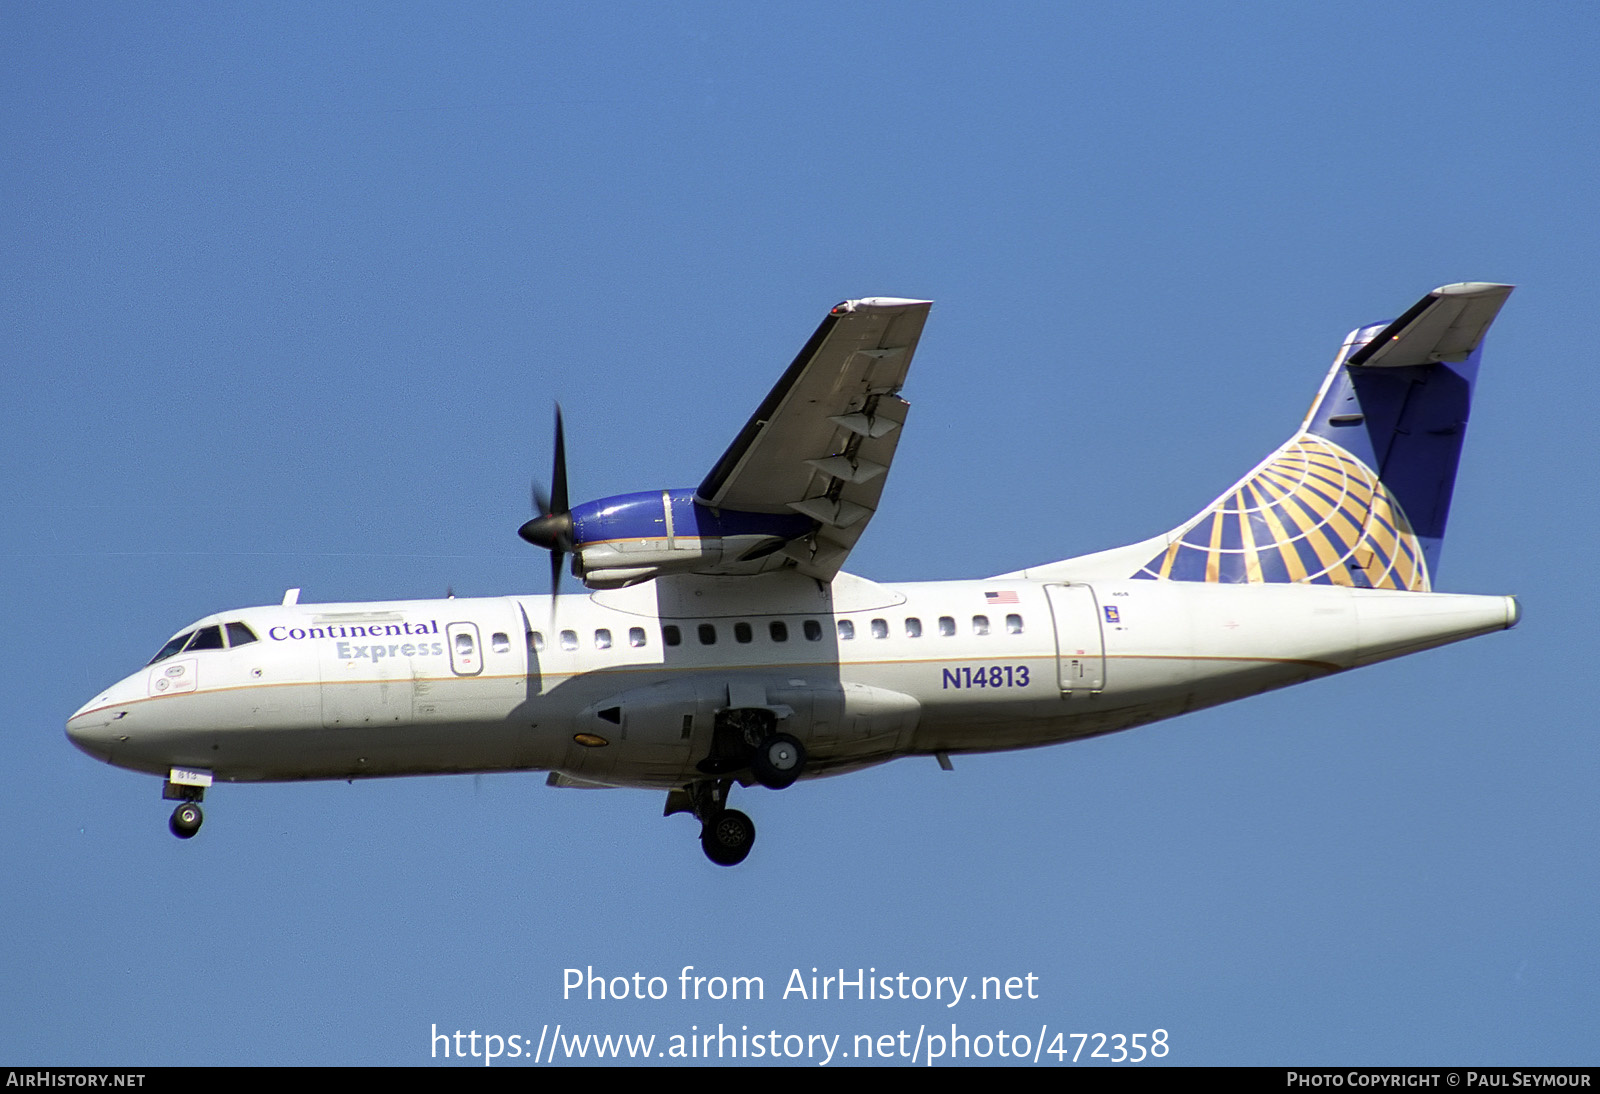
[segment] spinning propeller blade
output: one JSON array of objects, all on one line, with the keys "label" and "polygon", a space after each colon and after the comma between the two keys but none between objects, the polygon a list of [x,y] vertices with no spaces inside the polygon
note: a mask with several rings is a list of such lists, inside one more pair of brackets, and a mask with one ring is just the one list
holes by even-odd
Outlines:
[{"label": "spinning propeller blade", "polygon": [[551,582],[552,598],[558,596],[561,571],[564,555],[574,551],[573,524],[569,506],[563,419],[559,403],[555,415],[555,445],[551,496],[545,496],[536,481],[532,487],[532,501],[536,516],[522,525],[518,533],[521,538],[534,545],[551,551]]}]

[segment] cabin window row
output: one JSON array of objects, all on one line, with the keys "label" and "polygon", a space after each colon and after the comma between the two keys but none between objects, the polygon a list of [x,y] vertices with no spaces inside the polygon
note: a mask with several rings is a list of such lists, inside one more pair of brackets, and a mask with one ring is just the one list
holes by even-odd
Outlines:
[{"label": "cabin window row", "polygon": [[[699,644],[708,646],[717,644],[719,635],[716,624],[707,622],[696,625],[693,630]],[[767,625],[767,634],[770,640],[778,643],[787,642],[790,637],[789,623],[782,620],[770,620]],[[754,641],[756,631],[748,621],[737,621],[732,626],[734,641],[740,644],[747,644]],[[663,641],[666,646],[673,647],[681,645],[684,639],[684,629],[675,624],[664,624],[662,628]],[[821,623],[815,619],[804,619],[801,624],[801,631],[806,641],[816,642],[822,639],[824,631]]]},{"label": "cabin window row", "polygon": [[[872,618],[868,625],[868,632],[873,639],[887,639],[890,635],[890,625],[888,620],[883,618]],[[989,616],[980,614],[971,617],[971,635],[986,636],[992,632]],[[903,635],[908,638],[921,638],[924,632],[922,621],[917,617],[906,617],[903,621]],[[937,633],[942,637],[954,637],[958,630],[955,618],[950,616],[940,616],[937,621]],[[839,639],[843,641],[854,640],[857,636],[857,629],[854,621],[847,619],[838,619],[837,626]],[[1016,635],[1024,633],[1023,618],[1018,614],[1008,614],[1005,618],[1005,633]]]},{"label": "cabin window row", "polygon": [[[720,636],[716,624],[706,622],[691,628],[700,645],[716,645]],[[664,624],[661,629],[663,645],[676,648],[684,643],[684,628],[674,624]],[[776,643],[788,642],[790,635],[788,622],[773,619],[766,626],[768,639]],[[755,628],[748,621],[736,621],[732,627],[734,642],[741,644],[751,643],[755,637]],[[806,641],[821,641],[824,632],[822,625],[817,619],[802,620],[801,631]],[[616,644],[611,629],[600,628],[593,630],[593,648],[603,650],[612,648]],[[561,650],[576,651],[582,645],[576,630],[567,629],[559,632],[558,640]],[[873,639],[888,639],[891,629],[887,618],[872,618],[867,626]],[[919,617],[904,617],[903,632],[906,638],[921,638],[925,630]],[[971,618],[971,634],[984,637],[992,632],[989,616],[979,614]],[[942,637],[954,637],[958,631],[956,620],[950,616],[940,616],[936,622],[937,632]],[[855,640],[857,632],[854,621],[840,618],[837,622],[837,637],[843,641]],[[628,647],[641,648],[647,645],[646,630],[640,627],[629,627],[627,634]],[[1016,635],[1024,633],[1023,618],[1016,613],[1005,616],[1005,633]],[[529,631],[529,646],[535,652],[543,652],[546,646],[543,632]]]},{"label": "cabin window row", "polygon": [[[609,628],[599,628],[593,631],[593,645],[595,649],[609,649],[618,644]],[[561,650],[574,651],[580,648],[580,638],[575,630],[565,629],[559,632],[558,640]],[[641,627],[629,627],[627,633],[627,643],[629,647],[639,648],[647,645],[646,631]],[[545,638],[541,631],[529,631],[528,636],[529,647],[535,652],[543,652],[545,648]]]}]

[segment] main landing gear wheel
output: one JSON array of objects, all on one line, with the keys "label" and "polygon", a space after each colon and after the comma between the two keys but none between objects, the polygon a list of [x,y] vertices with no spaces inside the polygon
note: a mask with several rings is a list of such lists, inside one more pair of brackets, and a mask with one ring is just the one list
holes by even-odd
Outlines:
[{"label": "main landing gear wheel", "polygon": [[754,843],[755,829],[752,820],[739,810],[724,810],[709,817],[703,825],[701,840],[704,853],[713,863],[724,866],[735,866],[746,858]]},{"label": "main landing gear wheel", "polygon": [[750,762],[751,770],[757,781],[769,789],[780,790],[792,785],[798,778],[806,762],[806,753],[802,744],[795,738],[787,734],[780,733],[772,736],[753,750]]},{"label": "main landing gear wheel", "polygon": [[199,805],[193,802],[184,802],[176,807],[169,820],[169,828],[174,835],[181,839],[190,839],[198,832],[203,822],[203,813]]}]

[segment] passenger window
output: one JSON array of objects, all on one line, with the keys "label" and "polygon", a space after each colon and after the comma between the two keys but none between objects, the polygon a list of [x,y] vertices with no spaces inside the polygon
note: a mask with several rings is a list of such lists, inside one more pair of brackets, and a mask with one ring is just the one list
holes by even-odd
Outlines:
[{"label": "passenger window", "polygon": [[1006,627],[1007,633],[1015,635],[1023,633],[1023,624],[1021,616],[1017,614],[1008,614],[1006,617]]},{"label": "passenger window", "polygon": [[698,626],[698,634],[699,640],[702,645],[712,645],[716,643],[717,639],[716,630],[714,625],[709,623],[703,623]]},{"label": "passenger window", "polygon": [[474,644],[472,636],[468,633],[463,631],[456,634],[454,639],[456,652],[459,656],[467,657],[472,655],[474,650]]},{"label": "passenger window", "polygon": [[185,648],[185,652],[191,651],[223,648],[223,641],[221,627],[214,625],[194,632],[194,636]]},{"label": "passenger window", "polygon": [[612,637],[609,629],[601,628],[594,632],[595,649],[607,649],[611,648],[612,642]]},{"label": "passenger window", "polygon": [[905,632],[907,637],[912,638],[917,638],[922,636],[922,626],[919,618],[909,617],[905,621]]},{"label": "passenger window", "polygon": [[527,635],[529,647],[533,652],[542,652],[544,649],[544,639],[541,632],[533,631],[529,631]]},{"label": "passenger window", "polygon": [[808,641],[820,641],[822,637],[822,628],[819,622],[814,619],[806,619],[803,624],[803,629],[805,637]]},{"label": "passenger window", "polygon": [[980,636],[985,636],[989,634],[989,621],[987,615],[976,615],[972,617],[973,634]]},{"label": "passenger window", "polygon": [[629,645],[632,647],[643,647],[646,643],[646,634],[644,629],[640,627],[631,627],[629,630]]},{"label": "passenger window", "polygon": [[494,632],[491,637],[491,642],[492,648],[495,653],[507,653],[510,649],[510,641],[508,635],[502,632]]},{"label": "passenger window", "polygon": [[870,626],[873,639],[886,639],[888,636],[888,625],[885,619],[876,618],[872,620]]},{"label": "passenger window", "polygon": [[681,644],[681,633],[679,628],[674,625],[665,625],[662,629],[662,633],[664,645],[670,647],[675,647]]},{"label": "passenger window", "polygon": [[562,649],[568,651],[575,651],[578,647],[578,639],[574,630],[562,630],[560,633],[560,644]]},{"label": "passenger window", "polygon": [[841,619],[837,621],[837,629],[839,640],[853,640],[855,636],[854,626],[852,621],[845,619]]},{"label": "passenger window", "polygon": [[771,638],[774,642],[786,642],[788,637],[787,625],[781,621],[772,621],[769,626],[769,631]]},{"label": "passenger window", "polygon": [[938,623],[939,632],[941,636],[950,637],[955,635],[956,631],[955,622],[953,618],[948,616],[940,616]]},{"label": "passenger window", "polygon": [[753,636],[751,627],[747,622],[741,621],[735,624],[734,631],[736,641],[740,643],[747,643],[751,642]]}]

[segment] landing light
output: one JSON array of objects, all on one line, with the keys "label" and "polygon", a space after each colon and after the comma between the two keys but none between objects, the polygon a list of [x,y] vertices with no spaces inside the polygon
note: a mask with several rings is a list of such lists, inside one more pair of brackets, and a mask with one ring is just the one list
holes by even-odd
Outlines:
[{"label": "landing light", "polygon": [[610,743],[606,738],[590,733],[579,733],[574,735],[575,742],[586,747],[602,747],[606,746]]}]

